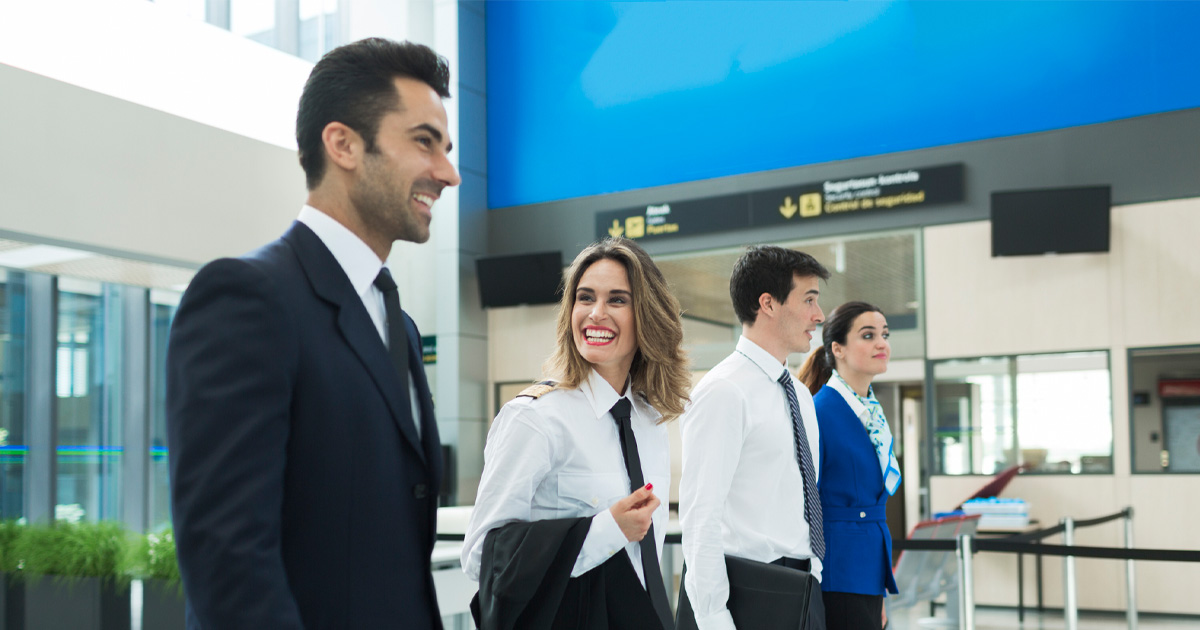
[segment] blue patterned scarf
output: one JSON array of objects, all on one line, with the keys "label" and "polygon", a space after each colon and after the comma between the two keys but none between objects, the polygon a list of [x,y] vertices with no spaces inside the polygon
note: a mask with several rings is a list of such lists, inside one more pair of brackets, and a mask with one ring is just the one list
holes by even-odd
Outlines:
[{"label": "blue patterned scarf", "polygon": [[901,482],[902,476],[893,453],[893,446],[894,440],[881,406],[870,387],[866,397],[859,396],[845,381],[835,369],[833,374],[844,388],[845,392],[850,392],[868,411],[868,417],[863,420],[863,424],[874,447],[878,457],[884,482],[884,486],[889,495],[894,495]]}]

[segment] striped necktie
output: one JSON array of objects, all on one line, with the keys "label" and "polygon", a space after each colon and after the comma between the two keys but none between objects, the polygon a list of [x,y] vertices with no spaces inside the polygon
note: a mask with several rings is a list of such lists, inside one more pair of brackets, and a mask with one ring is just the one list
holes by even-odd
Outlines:
[{"label": "striped necktie", "polygon": [[786,368],[778,380],[786,392],[793,428],[795,450],[803,481],[804,499],[804,516],[809,525],[812,550],[817,558],[823,559],[825,549],[823,533],[822,510],[817,488],[815,469],[810,448],[802,420],[797,395],[790,375]]}]

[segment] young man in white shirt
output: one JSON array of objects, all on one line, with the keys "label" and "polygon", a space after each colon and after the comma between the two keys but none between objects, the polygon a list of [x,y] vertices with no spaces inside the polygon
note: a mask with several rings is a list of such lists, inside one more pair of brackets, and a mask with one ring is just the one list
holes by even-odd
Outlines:
[{"label": "young man in white shirt", "polygon": [[807,570],[819,580],[824,549],[819,498],[817,494],[819,433],[812,397],[787,366],[789,354],[808,352],[815,328],[825,319],[818,304],[819,282],[830,277],[828,270],[808,254],[775,246],[753,246],[736,262],[730,282],[731,299],[744,331],[734,352],[710,371],[693,390],[690,407],[681,420],[683,468],[680,486],[680,512],[687,572],[684,584],[699,630],[731,630],[736,627],[727,605],[729,593],[725,554]]}]

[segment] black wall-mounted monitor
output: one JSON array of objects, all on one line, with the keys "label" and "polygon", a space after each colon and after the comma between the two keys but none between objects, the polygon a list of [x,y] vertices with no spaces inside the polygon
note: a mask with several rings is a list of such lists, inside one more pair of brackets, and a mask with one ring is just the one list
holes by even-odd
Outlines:
[{"label": "black wall-mounted monitor", "polygon": [[992,192],[991,201],[992,256],[1008,256],[1108,252],[1110,248],[1110,228],[1111,186],[1091,186],[1087,187]]},{"label": "black wall-mounted monitor", "polygon": [[559,298],[559,285],[563,271],[562,254],[558,251],[553,252],[477,258],[476,266],[482,306],[486,308],[534,304],[556,303]]}]

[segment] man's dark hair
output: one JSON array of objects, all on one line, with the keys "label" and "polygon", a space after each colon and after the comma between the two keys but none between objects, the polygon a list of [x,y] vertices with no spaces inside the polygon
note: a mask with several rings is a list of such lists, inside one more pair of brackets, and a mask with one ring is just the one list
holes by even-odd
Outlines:
[{"label": "man's dark hair", "polygon": [[376,137],[381,119],[386,113],[402,108],[394,82],[397,77],[411,78],[424,82],[443,98],[449,98],[449,69],[447,61],[427,46],[408,42],[398,42],[381,38],[368,38],[330,50],[314,67],[305,85],[300,99],[296,127],[300,163],[305,172],[308,190],[316,188],[324,177],[326,162],[322,138],[323,129],[331,122],[340,122],[355,130],[364,138],[366,152],[377,152]]},{"label": "man's dark hair", "polygon": [[735,313],[742,324],[751,324],[755,322],[759,308],[759,297],[766,292],[780,302],[785,302],[793,287],[793,276],[816,277],[827,280],[831,277],[830,272],[811,255],[795,250],[769,245],[751,246],[735,263],[730,282],[730,293]]}]

